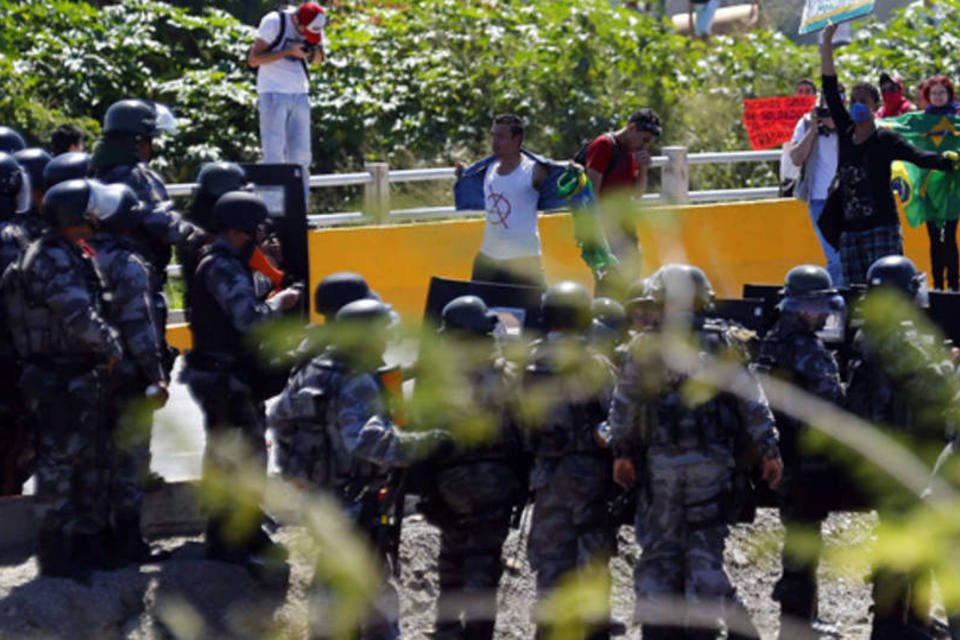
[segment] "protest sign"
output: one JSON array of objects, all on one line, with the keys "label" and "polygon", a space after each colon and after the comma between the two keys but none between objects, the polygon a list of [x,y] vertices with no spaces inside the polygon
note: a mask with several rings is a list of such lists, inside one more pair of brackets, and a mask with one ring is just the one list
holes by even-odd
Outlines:
[{"label": "protest sign", "polygon": [[744,108],[743,121],[753,150],[775,148],[790,140],[797,122],[802,116],[810,112],[815,102],[815,96],[787,96],[743,100]]},{"label": "protest sign", "polygon": [[875,0],[806,0],[801,20],[799,34],[813,33],[821,30],[830,24],[836,24],[853,20],[873,11]]}]

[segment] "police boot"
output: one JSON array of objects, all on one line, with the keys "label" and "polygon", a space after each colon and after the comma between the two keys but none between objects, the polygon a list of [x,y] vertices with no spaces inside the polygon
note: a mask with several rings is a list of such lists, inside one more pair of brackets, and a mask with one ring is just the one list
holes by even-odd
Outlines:
[{"label": "police boot", "polygon": [[494,635],[495,621],[491,620],[469,620],[464,623],[464,631],[463,638],[466,640],[491,640]]},{"label": "police boot", "polygon": [[112,532],[113,539],[117,553],[124,562],[138,565],[162,562],[170,557],[170,552],[165,550],[154,551],[144,539],[141,529],[139,513],[129,513],[117,516],[115,525]]},{"label": "police boot", "polygon": [[244,564],[253,577],[264,586],[270,588],[284,588],[288,583],[290,575],[290,568],[287,562],[289,554],[285,547],[273,541],[262,527],[258,527],[247,543],[245,550],[246,554]]},{"label": "police boot", "polygon": [[683,629],[673,626],[649,625],[641,625],[642,635],[643,640],[685,640],[687,637]]},{"label": "police boot", "polygon": [[91,581],[89,568],[84,564],[76,560],[71,552],[71,544],[69,539],[58,532],[42,532],[38,534],[37,559],[40,576],[70,579],[82,584],[89,586]]}]

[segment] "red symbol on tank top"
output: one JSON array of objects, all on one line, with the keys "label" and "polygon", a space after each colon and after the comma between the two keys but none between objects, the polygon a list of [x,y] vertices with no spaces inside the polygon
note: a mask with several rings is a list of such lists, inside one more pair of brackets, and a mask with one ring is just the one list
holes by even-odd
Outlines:
[{"label": "red symbol on tank top", "polygon": [[502,225],[505,229],[509,229],[508,220],[512,211],[512,207],[510,201],[501,193],[491,191],[487,198],[487,220],[494,226]]}]

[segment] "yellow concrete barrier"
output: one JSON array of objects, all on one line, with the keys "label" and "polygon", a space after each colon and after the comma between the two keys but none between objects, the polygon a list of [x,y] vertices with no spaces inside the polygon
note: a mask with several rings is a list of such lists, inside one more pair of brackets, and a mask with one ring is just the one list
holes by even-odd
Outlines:
[{"label": "yellow concrete barrier", "polygon": [[[804,203],[792,199],[648,209],[641,216],[637,228],[644,255],[644,274],[667,262],[687,262],[702,267],[711,279],[720,297],[739,297],[744,283],[781,283],[788,269],[802,263],[823,264],[824,260]],[[348,270],[362,273],[383,298],[393,304],[404,316],[414,320],[422,315],[430,277],[469,278],[474,257],[482,239],[483,219],[473,219],[372,227],[337,228],[312,231],[309,236],[311,280],[314,284],[333,271]],[[568,277],[591,285],[592,277],[578,255],[569,214],[542,215],[539,223],[548,282]],[[907,254],[923,269],[929,268],[927,239],[923,230],[904,228]]]},{"label": "yellow concrete barrier", "polygon": [[[649,209],[642,213],[636,229],[644,252],[644,275],[666,262],[685,262],[703,267],[721,297],[739,297],[744,283],[781,283],[788,269],[802,263],[824,264],[805,204],[795,200],[762,201]],[[309,232],[308,243],[312,284],[335,271],[351,270],[362,274],[380,295],[411,321],[421,317],[431,276],[467,279],[482,238],[483,222],[482,218],[378,226],[325,229]],[[569,213],[542,215],[539,222],[548,281],[570,278],[592,285],[592,275],[579,257]],[[924,230],[904,227],[906,252],[921,269],[929,270],[928,242]],[[181,349],[189,349],[191,336],[186,324],[168,328],[168,341]]]}]

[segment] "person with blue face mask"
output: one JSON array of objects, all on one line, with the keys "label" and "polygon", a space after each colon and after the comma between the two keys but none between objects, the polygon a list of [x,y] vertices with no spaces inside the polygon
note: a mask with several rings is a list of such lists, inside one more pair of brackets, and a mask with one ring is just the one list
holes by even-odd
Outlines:
[{"label": "person with blue face mask", "polygon": [[872,263],[883,256],[903,254],[903,243],[899,217],[890,183],[892,162],[898,160],[909,162],[923,168],[950,171],[955,169],[954,162],[944,156],[919,150],[893,131],[876,126],[874,114],[880,105],[880,92],[875,86],[867,83],[856,84],[851,91],[849,111],[844,105],[840,93],[833,55],[833,37],[838,25],[830,25],[825,30],[821,52],[823,92],[838,134],[838,163],[836,175],[818,224],[827,241],[839,251],[844,283],[849,285],[866,283],[866,273]]}]

